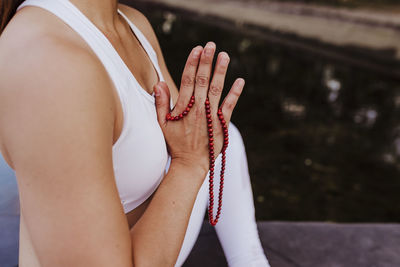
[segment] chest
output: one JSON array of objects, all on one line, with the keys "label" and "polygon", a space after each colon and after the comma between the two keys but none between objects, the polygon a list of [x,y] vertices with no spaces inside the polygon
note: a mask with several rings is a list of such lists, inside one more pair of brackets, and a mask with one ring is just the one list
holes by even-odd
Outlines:
[{"label": "chest", "polygon": [[126,66],[142,88],[150,95],[153,93],[153,89],[154,85],[158,82],[159,78],[156,70],[153,65],[151,60],[142,45],[136,37],[130,32],[130,29],[126,29],[122,35],[122,37],[118,38],[108,37],[108,38],[119,55]]},{"label": "chest", "polygon": [[168,154],[165,139],[157,120],[156,110],[153,97],[145,92],[132,80],[128,79],[124,88],[119,89],[124,92],[124,97],[121,99],[123,104],[123,120],[122,131],[119,138],[113,147],[113,162],[115,178],[121,201],[124,207],[125,212],[129,212],[145,201],[157,188],[164,176],[168,160]]}]

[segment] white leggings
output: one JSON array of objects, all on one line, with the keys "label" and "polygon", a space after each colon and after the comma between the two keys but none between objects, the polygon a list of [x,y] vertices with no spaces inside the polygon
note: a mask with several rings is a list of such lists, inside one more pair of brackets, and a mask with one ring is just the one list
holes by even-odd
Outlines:
[{"label": "white leggings", "polygon": [[[229,266],[232,267],[265,267],[269,265],[260,242],[255,219],[253,198],[245,150],[242,138],[237,128],[230,122],[229,129],[229,144],[226,154],[226,163],[222,210],[220,219],[215,228]],[[175,266],[178,267],[182,265],[191,251],[198,237],[204,218],[205,211],[208,206],[208,174],[199,192],[192,212],[187,230],[182,247]],[[221,154],[216,160],[215,168],[214,187],[214,196],[217,197],[219,188],[219,175],[221,163]],[[218,200],[214,206],[214,218],[216,213]]]}]

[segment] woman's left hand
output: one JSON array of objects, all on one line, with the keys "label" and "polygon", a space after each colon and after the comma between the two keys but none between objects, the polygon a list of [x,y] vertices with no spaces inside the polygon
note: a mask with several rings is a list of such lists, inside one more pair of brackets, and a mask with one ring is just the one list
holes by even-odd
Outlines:
[{"label": "woman's left hand", "polygon": [[203,169],[208,171],[209,165],[209,138],[205,104],[207,97],[209,100],[213,125],[213,144],[215,157],[221,152],[224,142],[224,133],[220,124],[218,116],[218,109],[221,108],[226,125],[228,125],[234,108],[236,104],[244,86],[244,80],[239,78],[235,82],[219,108],[219,103],[224,85],[225,78],[230,59],[226,52],[219,53],[214,70],[212,75],[212,65],[216,47],[213,42],[208,42],[204,49],[200,46],[194,48],[189,56],[183,72],[178,99],[171,115],[176,116],[180,114],[187,108],[192,96],[194,96],[195,101],[190,110],[184,118],[178,121],[169,121],[165,118],[170,111],[170,99],[169,90],[167,84],[162,82],[155,86],[156,102],[158,121],[164,134],[173,161],[180,161],[193,167],[201,166]]}]

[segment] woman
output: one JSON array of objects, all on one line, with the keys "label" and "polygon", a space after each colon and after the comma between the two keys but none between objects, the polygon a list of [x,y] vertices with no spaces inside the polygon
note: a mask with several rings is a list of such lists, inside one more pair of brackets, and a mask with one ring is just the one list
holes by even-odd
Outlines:
[{"label": "woman", "polygon": [[[21,211],[20,242],[20,266],[181,266],[197,238],[207,204],[209,160],[207,127],[204,104],[209,97],[213,120],[218,121],[217,112],[229,59],[225,52],[220,53],[212,76],[212,61],[216,48],[211,41],[204,47],[195,47],[189,55],[183,74],[179,93],[168,72],[157,40],[146,18],[136,10],[112,0],[28,0],[23,3],[9,0],[2,3],[0,49],[0,147],[5,160],[16,172],[20,194]],[[227,151],[226,182],[222,216],[216,228],[230,266],[268,266],[257,233],[244,149],[240,135],[231,123],[229,128],[230,144]],[[237,79],[221,106],[224,118],[229,122],[233,109],[244,86],[243,79]],[[165,118],[173,106],[172,116],[178,115],[185,109],[193,94],[195,101],[184,120],[169,122]],[[222,131],[218,123],[214,123],[214,144],[216,156],[222,150]],[[214,168],[220,168],[220,156]],[[18,12],[13,16],[18,5]]]}]

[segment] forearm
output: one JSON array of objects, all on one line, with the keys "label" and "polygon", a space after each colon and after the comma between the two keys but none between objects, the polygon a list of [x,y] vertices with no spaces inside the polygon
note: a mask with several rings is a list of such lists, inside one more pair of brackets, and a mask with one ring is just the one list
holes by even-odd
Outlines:
[{"label": "forearm", "polygon": [[191,212],[198,192],[208,171],[203,168],[196,168],[172,162],[168,172],[153,197],[146,211],[140,219],[131,230],[131,234],[133,251],[133,260],[135,266],[174,266],[176,260],[178,256],[185,234]]}]

